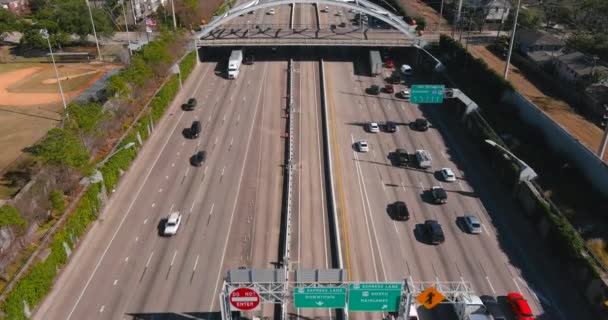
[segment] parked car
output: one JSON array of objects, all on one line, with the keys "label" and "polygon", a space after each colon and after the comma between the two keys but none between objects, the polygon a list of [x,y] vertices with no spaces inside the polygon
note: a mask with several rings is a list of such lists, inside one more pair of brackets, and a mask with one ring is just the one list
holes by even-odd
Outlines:
[{"label": "parked car", "polygon": [[409,220],[410,215],[409,210],[405,202],[401,201],[397,201],[390,205],[389,211],[390,209],[391,211],[391,215],[394,219],[401,220]]},{"label": "parked car", "polygon": [[442,187],[438,186],[433,186],[430,191],[434,202],[439,204],[443,204],[447,203],[447,193]]},{"label": "parked car", "polygon": [[193,166],[200,167],[202,164],[206,159],[206,151],[199,151],[193,155],[190,159],[190,161]]},{"label": "parked car", "polygon": [[533,320],[535,319],[530,307],[527,301],[520,293],[512,293],[507,294],[507,299],[512,309],[515,314],[517,320]]},{"label": "parked car", "polygon": [[367,152],[369,151],[369,147],[367,142],[363,140],[359,141],[358,140],[355,144],[357,149],[357,151],[362,152]]},{"label": "parked car", "polygon": [[163,229],[163,234],[167,236],[171,236],[176,234],[178,230],[181,223],[181,214],[178,212],[174,212],[169,215]]},{"label": "parked car", "polygon": [[384,88],[384,90],[385,92],[390,94],[394,93],[394,86],[391,84],[386,84]]},{"label": "parked car", "polygon": [[465,215],[463,218],[466,227],[468,232],[472,234],[479,234],[482,232],[481,223],[478,217],[469,215]]},{"label": "parked car", "polygon": [[397,132],[398,131],[398,127],[397,127],[396,123],[392,122],[393,121],[389,121],[385,123],[385,128],[386,132],[393,133]]},{"label": "parked car", "polygon": [[191,111],[195,109],[197,104],[197,100],[194,98],[190,98],[186,103],[182,105],[182,109],[186,111]]},{"label": "parked car", "polygon": [[430,243],[435,244],[440,244],[444,242],[445,242],[445,238],[441,225],[435,220],[426,220],[424,223],[423,227],[423,231],[430,242]]},{"label": "parked car", "polygon": [[426,119],[422,118],[418,118],[414,121],[413,125],[414,129],[420,131],[424,131],[428,130],[429,126],[428,122]]},{"label": "parked car", "polygon": [[377,95],[380,93],[380,87],[377,85],[372,85],[366,90],[368,94]]},{"label": "parked car", "polygon": [[444,181],[448,182],[452,182],[456,181],[456,179],[455,175],[451,169],[449,168],[442,168],[440,171],[442,177]]},{"label": "parked car", "polygon": [[371,133],[378,133],[380,130],[378,123],[374,122],[371,122],[366,124],[366,130]]}]

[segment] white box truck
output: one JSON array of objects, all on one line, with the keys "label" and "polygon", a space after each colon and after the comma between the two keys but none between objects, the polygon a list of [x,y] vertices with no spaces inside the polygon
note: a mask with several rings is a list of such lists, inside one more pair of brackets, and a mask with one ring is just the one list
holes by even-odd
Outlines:
[{"label": "white box truck", "polygon": [[454,309],[459,320],[494,320],[493,316],[489,312],[483,303],[479,296],[473,295],[466,295],[458,297],[453,305]]},{"label": "white box truck", "polygon": [[369,56],[370,54],[370,61],[371,75],[374,76],[380,74],[382,71],[383,64],[382,63],[381,57],[379,51],[371,50]]},{"label": "white box truck", "polygon": [[239,70],[243,59],[243,55],[242,50],[233,50],[229,58],[228,65],[228,78],[231,79],[235,79],[237,78],[239,74]]}]

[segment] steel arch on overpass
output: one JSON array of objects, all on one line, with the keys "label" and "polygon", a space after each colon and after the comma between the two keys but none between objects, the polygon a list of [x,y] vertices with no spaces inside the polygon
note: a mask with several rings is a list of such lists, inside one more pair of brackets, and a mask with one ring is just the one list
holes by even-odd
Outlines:
[{"label": "steel arch on overpass", "polygon": [[197,41],[208,34],[217,27],[235,18],[252,10],[262,9],[279,5],[298,4],[327,4],[357,10],[361,12],[374,17],[387,23],[405,35],[409,40],[418,40],[421,38],[415,34],[415,27],[407,24],[402,18],[367,0],[253,0],[234,7],[221,16],[215,19],[208,24],[202,26],[202,30],[196,34]]}]

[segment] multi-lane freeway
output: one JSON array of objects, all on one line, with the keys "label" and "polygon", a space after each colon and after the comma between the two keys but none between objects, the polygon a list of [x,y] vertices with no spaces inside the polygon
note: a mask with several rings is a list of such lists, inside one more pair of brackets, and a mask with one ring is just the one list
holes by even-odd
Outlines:
[{"label": "multi-lane freeway", "polygon": [[[369,75],[365,49],[317,51],[313,48],[295,51],[249,51],[257,57],[252,65],[243,65],[237,80],[226,80],[227,49],[201,49],[202,59],[163,118],[114,192],[104,210],[61,273],[51,293],[34,314],[35,319],[135,319],[170,318],[176,315],[205,319],[219,315],[219,293],[227,269],[281,267],[284,252],[279,252],[287,114],[290,98],[294,128],[293,166],[294,170],[289,269],[334,268],[325,173],[320,64],[324,66],[335,193],[344,268],[350,281],[467,281],[478,294],[503,296],[510,291],[522,292],[538,314],[546,309],[545,319],[589,319],[580,300],[560,293],[564,289],[556,280],[560,274],[545,268],[540,246],[513,203],[468,143],[456,119],[447,118],[438,105],[414,105],[392,94],[368,95],[364,90],[374,83],[383,87],[389,68],[376,78]],[[352,20],[354,13],[330,6],[325,14],[313,4],[296,4],[293,10],[293,25],[338,24]],[[396,167],[388,155],[397,148],[429,150],[433,159],[432,169]],[[234,19],[240,24],[290,24],[292,6],[279,6],[273,15],[261,10]],[[431,218],[442,224],[447,242],[435,247],[424,243],[419,224]],[[183,215],[182,225],[174,237],[159,237],[162,220],[175,210]],[[457,222],[465,214],[475,215],[482,221],[482,234],[468,235]],[[333,319],[337,314],[326,310],[298,310],[288,304],[290,317]],[[410,221],[396,221],[388,214],[388,204],[404,200],[411,213]],[[365,122],[397,122],[399,131],[371,133],[364,130]],[[436,184],[446,189],[449,201],[442,205],[430,204],[427,190]],[[413,51],[401,50],[392,52],[396,64],[413,63]],[[413,131],[408,125],[417,118],[427,118],[432,126],[425,132]],[[200,138],[188,139],[186,130],[195,120],[203,123]],[[444,182],[435,171],[447,166],[456,173],[456,182]],[[189,157],[204,149],[208,157],[201,167],[190,166]],[[191,97],[198,99],[198,106],[193,112],[180,109],[180,104]],[[359,140],[367,140],[371,150],[359,154],[352,145]],[[275,309],[268,305],[250,315],[275,317]],[[292,57],[292,96],[288,97],[288,60]],[[421,314],[424,320],[448,318],[442,312]],[[428,81],[424,74],[416,74],[407,84]],[[358,313],[350,316],[359,319],[382,316]]]}]

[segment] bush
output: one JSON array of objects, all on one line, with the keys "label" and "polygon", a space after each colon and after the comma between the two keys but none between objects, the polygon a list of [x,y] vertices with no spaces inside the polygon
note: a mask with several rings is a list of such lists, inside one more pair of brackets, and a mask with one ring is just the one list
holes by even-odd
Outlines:
[{"label": "bush", "polygon": [[88,152],[77,136],[73,132],[59,128],[52,128],[47,134],[47,135],[40,143],[33,147],[33,153],[47,163],[58,165],[63,165],[75,168],[83,168],[88,162],[89,156]]},{"label": "bush", "polygon": [[56,212],[56,213],[63,214],[66,208],[64,199],[62,191],[56,190],[52,192],[51,193],[49,199],[51,203],[51,206],[52,210]]},{"label": "bush", "polygon": [[150,105],[151,106],[153,122],[157,122],[161,118],[164,112],[175,96],[179,90],[179,80],[177,75],[173,75],[165,84],[159,91],[153,99]]},{"label": "bush", "polygon": [[184,59],[180,62],[179,66],[181,75],[183,79],[185,79],[189,76],[193,69],[196,63],[196,52],[193,51],[184,57]]},{"label": "bush", "polygon": [[27,222],[21,217],[19,211],[14,207],[9,205],[5,205],[0,208],[0,227],[12,227],[16,228],[19,232],[23,232],[26,226],[27,226]]}]

